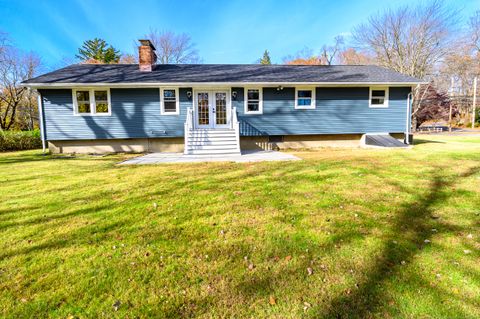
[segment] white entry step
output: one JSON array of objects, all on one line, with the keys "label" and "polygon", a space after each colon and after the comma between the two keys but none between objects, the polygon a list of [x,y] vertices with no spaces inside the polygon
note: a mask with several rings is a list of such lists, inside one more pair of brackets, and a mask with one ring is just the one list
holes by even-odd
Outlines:
[{"label": "white entry step", "polygon": [[240,155],[240,146],[234,129],[195,129],[187,132],[185,150],[185,155]]}]

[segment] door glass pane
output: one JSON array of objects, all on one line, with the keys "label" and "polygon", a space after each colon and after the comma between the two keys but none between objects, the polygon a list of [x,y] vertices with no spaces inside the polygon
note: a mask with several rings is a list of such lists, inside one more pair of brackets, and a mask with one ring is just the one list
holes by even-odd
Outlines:
[{"label": "door glass pane", "polygon": [[197,104],[198,124],[201,125],[209,125],[210,121],[209,120],[209,97],[208,93],[198,93],[197,98]]},{"label": "door glass pane", "polygon": [[227,114],[226,97],[226,93],[217,93],[215,94],[216,100],[215,110],[216,116],[216,124],[219,125],[226,125],[227,123]]}]

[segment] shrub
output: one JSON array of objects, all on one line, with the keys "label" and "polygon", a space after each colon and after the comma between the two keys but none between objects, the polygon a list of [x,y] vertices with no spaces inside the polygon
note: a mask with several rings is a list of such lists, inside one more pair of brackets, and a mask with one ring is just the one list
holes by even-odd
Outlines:
[{"label": "shrub", "polygon": [[40,148],[42,147],[40,131],[38,130],[34,130],[32,131],[0,131],[0,152],[9,151],[24,150]]}]

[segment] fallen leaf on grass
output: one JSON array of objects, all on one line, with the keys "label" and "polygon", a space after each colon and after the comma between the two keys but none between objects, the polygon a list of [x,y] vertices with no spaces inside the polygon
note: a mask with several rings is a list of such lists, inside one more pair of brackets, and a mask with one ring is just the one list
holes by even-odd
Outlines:
[{"label": "fallen leaf on grass", "polygon": [[304,306],[303,309],[305,313],[311,306],[311,304],[307,302],[304,302]]},{"label": "fallen leaf on grass", "polygon": [[269,300],[270,305],[275,305],[276,304],[276,300],[272,295],[271,297],[270,295]]},{"label": "fallen leaf on grass", "polygon": [[285,257],[285,261],[287,261],[287,262],[291,260],[292,258],[293,257],[289,255]]}]

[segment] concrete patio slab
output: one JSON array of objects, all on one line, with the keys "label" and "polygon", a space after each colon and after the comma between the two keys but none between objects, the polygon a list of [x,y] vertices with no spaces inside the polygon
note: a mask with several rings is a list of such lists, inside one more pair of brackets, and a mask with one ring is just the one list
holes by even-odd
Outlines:
[{"label": "concrete patio slab", "polygon": [[133,158],[120,163],[120,165],[132,165],[137,164],[141,165],[146,164],[181,163],[208,162],[249,162],[272,161],[284,161],[301,160],[301,159],[291,154],[275,151],[254,151],[250,152],[244,152],[240,155],[185,155],[182,153],[153,153]]}]

